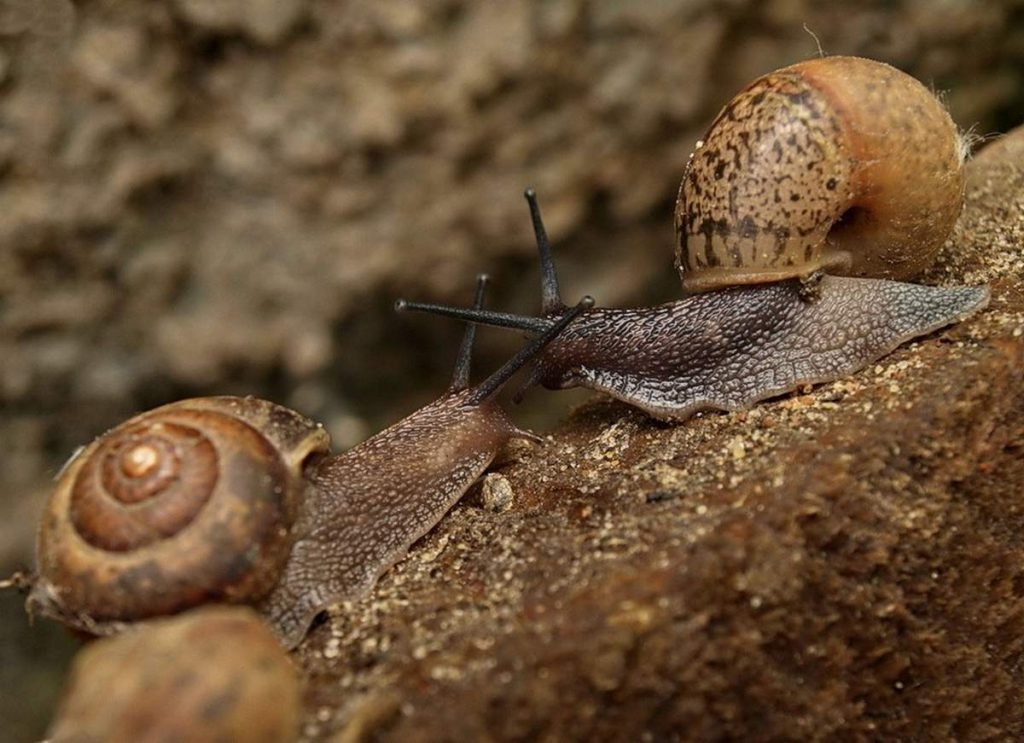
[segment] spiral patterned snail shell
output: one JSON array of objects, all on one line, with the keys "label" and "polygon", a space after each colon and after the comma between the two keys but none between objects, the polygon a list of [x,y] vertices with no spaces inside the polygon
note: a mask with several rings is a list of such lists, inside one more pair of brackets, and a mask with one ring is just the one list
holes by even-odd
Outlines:
[{"label": "spiral patterned snail shell", "polygon": [[726,105],[690,158],[681,184],[675,214],[676,266],[687,294],[742,284],[760,283],[807,276],[820,268],[833,274],[903,280],[915,276],[932,263],[958,217],[963,199],[965,146],[944,106],[916,79],[884,63],[856,57],[831,57],[801,62],[756,79]]},{"label": "spiral patterned snail shell", "polygon": [[154,409],[129,420],[95,440],[66,465],[43,516],[37,538],[38,579],[28,602],[32,611],[55,617],[89,632],[105,634],[103,625],[172,613],[206,602],[251,603],[266,595],[277,582],[291,550],[291,529],[303,499],[302,467],[328,450],[329,438],[321,426],[284,407],[253,398],[214,397],[182,401]]}]

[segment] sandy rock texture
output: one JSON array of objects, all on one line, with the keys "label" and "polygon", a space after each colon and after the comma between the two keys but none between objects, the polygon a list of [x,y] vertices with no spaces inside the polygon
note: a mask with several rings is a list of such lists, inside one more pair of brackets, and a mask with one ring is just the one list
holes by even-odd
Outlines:
[{"label": "sandy rock texture", "polygon": [[304,735],[324,740],[1012,740],[1024,735],[1024,381],[1024,139],[1023,128],[987,148],[970,167],[967,210],[931,281],[989,283],[994,291],[991,307],[972,320],[903,348],[852,378],[736,413],[699,416],[678,427],[661,425],[617,403],[595,400],[579,408],[549,436],[546,446],[519,445],[364,601],[337,608],[297,654],[313,680]]},{"label": "sandy rock texture", "polygon": [[[395,296],[467,302],[474,272],[485,269],[495,277],[492,305],[527,311],[536,307],[536,271],[522,188],[538,187],[569,298],[591,291],[604,305],[660,302],[677,294],[671,263],[671,206],[684,161],[704,127],[733,92],[760,73],[818,53],[812,30],[827,53],[861,54],[889,61],[942,90],[957,122],[986,135],[1022,120],[1020,3],[869,2],[853,9],[823,0],[545,0],[409,2],[0,0],[0,514],[0,571],[29,563],[35,518],[53,475],[74,448],[137,411],[192,394],[259,394],[323,420],[344,447],[423,403],[444,386],[460,330],[455,324],[390,314]],[[993,308],[976,321],[907,348],[852,379],[736,416],[708,416],[668,429],[612,404],[577,410],[545,450],[517,449],[479,499],[469,498],[371,598],[315,635],[303,660],[324,681],[309,692],[309,736],[490,731],[499,737],[685,727],[710,736],[798,720],[818,731],[939,731],[1008,696],[1014,684],[1013,611],[985,619],[977,602],[1022,592],[1012,557],[1014,505],[1006,482],[1020,482],[1019,377],[1021,307],[1019,157],[1008,139],[975,164],[969,206],[952,249],[927,281],[991,281]],[[51,696],[64,661],[24,626],[19,604],[0,595],[0,689],[20,685],[22,699]],[[479,371],[496,367],[519,343],[513,334],[486,333],[481,338]],[[535,393],[523,421],[563,418],[568,397]],[[0,719],[25,719],[28,704],[0,694]],[[958,659],[929,649],[961,641]]]}]

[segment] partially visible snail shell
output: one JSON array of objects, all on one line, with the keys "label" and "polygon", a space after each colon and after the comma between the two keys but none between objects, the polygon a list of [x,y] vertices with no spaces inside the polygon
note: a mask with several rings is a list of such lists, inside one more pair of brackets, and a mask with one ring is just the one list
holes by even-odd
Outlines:
[{"label": "partially visible snail shell", "polygon": [[270,629],[253,611],[245,607],[216,606],[196,609],[173,618],[147,621],[124,633],[89,644],[75,658],[65,692],[49,734],[52,743],[80,743],[130,741],[188,741],[192,743],[231,741],[264,741],[268,743],[293,740],[298,733],[300,710],[300,685],[296,669]]},{"label": "partially visible snail shell", "polygon": [[831,57],[806,61],[772,72],[752,82],[724,107],[691,157],[683,177],[676,208],[676,265],[686,292],[693,293],[737,285],[804,277],[821,268],[833,274],[903,280],[916,275],[932,263],[961,211],[964,186],[963,163],[965,148],[950,116],[940,102],[917,80],[882,62],[854,57]]},{"label": "partially visible snail shell", "polygon": [[253,603],[269,593],[278,580],[291,548],[290,526],[297,516],[303,494],[302,472],[307,463],[328,450],[328,437],[321,426],[284,407],[258,399],[224,397],[181,401],[146,412],[116,427],[84,449],[64,469],[43,516],[37,538],[38,579],[29,599],[30,610],[59,618],[86,631],[103,633],[101,625],[178,612],[205,602]]}]

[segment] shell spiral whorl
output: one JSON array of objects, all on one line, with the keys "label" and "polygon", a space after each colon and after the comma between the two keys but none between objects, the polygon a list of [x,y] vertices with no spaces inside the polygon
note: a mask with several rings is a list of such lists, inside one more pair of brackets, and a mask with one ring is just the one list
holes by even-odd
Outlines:
[{"label": "shell spiral whorl", "polygon": [[81,538],[92,546],[112,552],[129,551],[172,536],[188,526],[211,497],[217,481],[218,455],[216,447],[193,421],[155,423],[147,419],[104,439],[79,469],[70,491],[70,521]]},{"label": "shell spiral whorl", "polygon": [[675,217],[677,239],[676,264],[686,292],[695,293],[728,286],[803,277],[823,267],[831,273],[901,280],[910,278],[930,265],[960,213],[964,187],[962,143],[955,126],[942,104],[917,80],[883,63],[854,57],[832,57],[803,62],[763,76],[744,89],[721,111],[688,163],[680,188]]},{"label": "shell spiral whorl", "polygon": [[253,602],[267,594],[278,580],[291,548],[291,530],[302,494],[301,468],[310,454],[327,450],[327,438],[321,427],[289,410],[257,399],[211,398],[175,403],[137,416],[100,437],[69,463],[45,512],[38,538],[40,579],[30,599],[40,613],[89,616],[90,622],[125,621],[175,612],[206,601]]}]

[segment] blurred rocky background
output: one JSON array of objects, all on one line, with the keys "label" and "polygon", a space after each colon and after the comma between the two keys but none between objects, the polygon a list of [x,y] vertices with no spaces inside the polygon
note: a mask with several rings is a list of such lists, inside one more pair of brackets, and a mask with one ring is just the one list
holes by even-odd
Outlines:
[{"label": "blurred rocky background", "polygon": [[[349,445],[435,396],[445,385],[461,329],[453,323],[391,312],[396,296],[466,303],[478,270],[494,276],[490,305],[531,312],[538,301],[533,246],[522,190],[537,187],[568,297],[589,291],[604,305],[648,303],[673,297],[677,288],[671,266],[671,211],[678,180],[692,145],[722,104],[747,81],[771,69],[818,54],[858,54],[891,62],[942,92],[957,123],[982,135],[1003,131],[1024,119],[1024,5],[1018,0],[880,0],[853,4],[806,0],[455,0],[415,1],[201,0],[0,0],[0,515],[0,573],[30,563],[35,518],[51,478],[74,448],[134,412],[174,399],[203,394],[257,394],[289,405],[327,424],[339,447]],[[40,734],[65,649],[41,649],[40,627],[28,634],[18,599],[3,595],[0,612],[0,714],[18,739]],[[535,392],[518,417],[541,426],[564,415],[574,398]],[[482,375],[515,350],[514,334],[483,333],[476,369]],[[40,712],[25,709],[28,698],[40,698]]]}]

